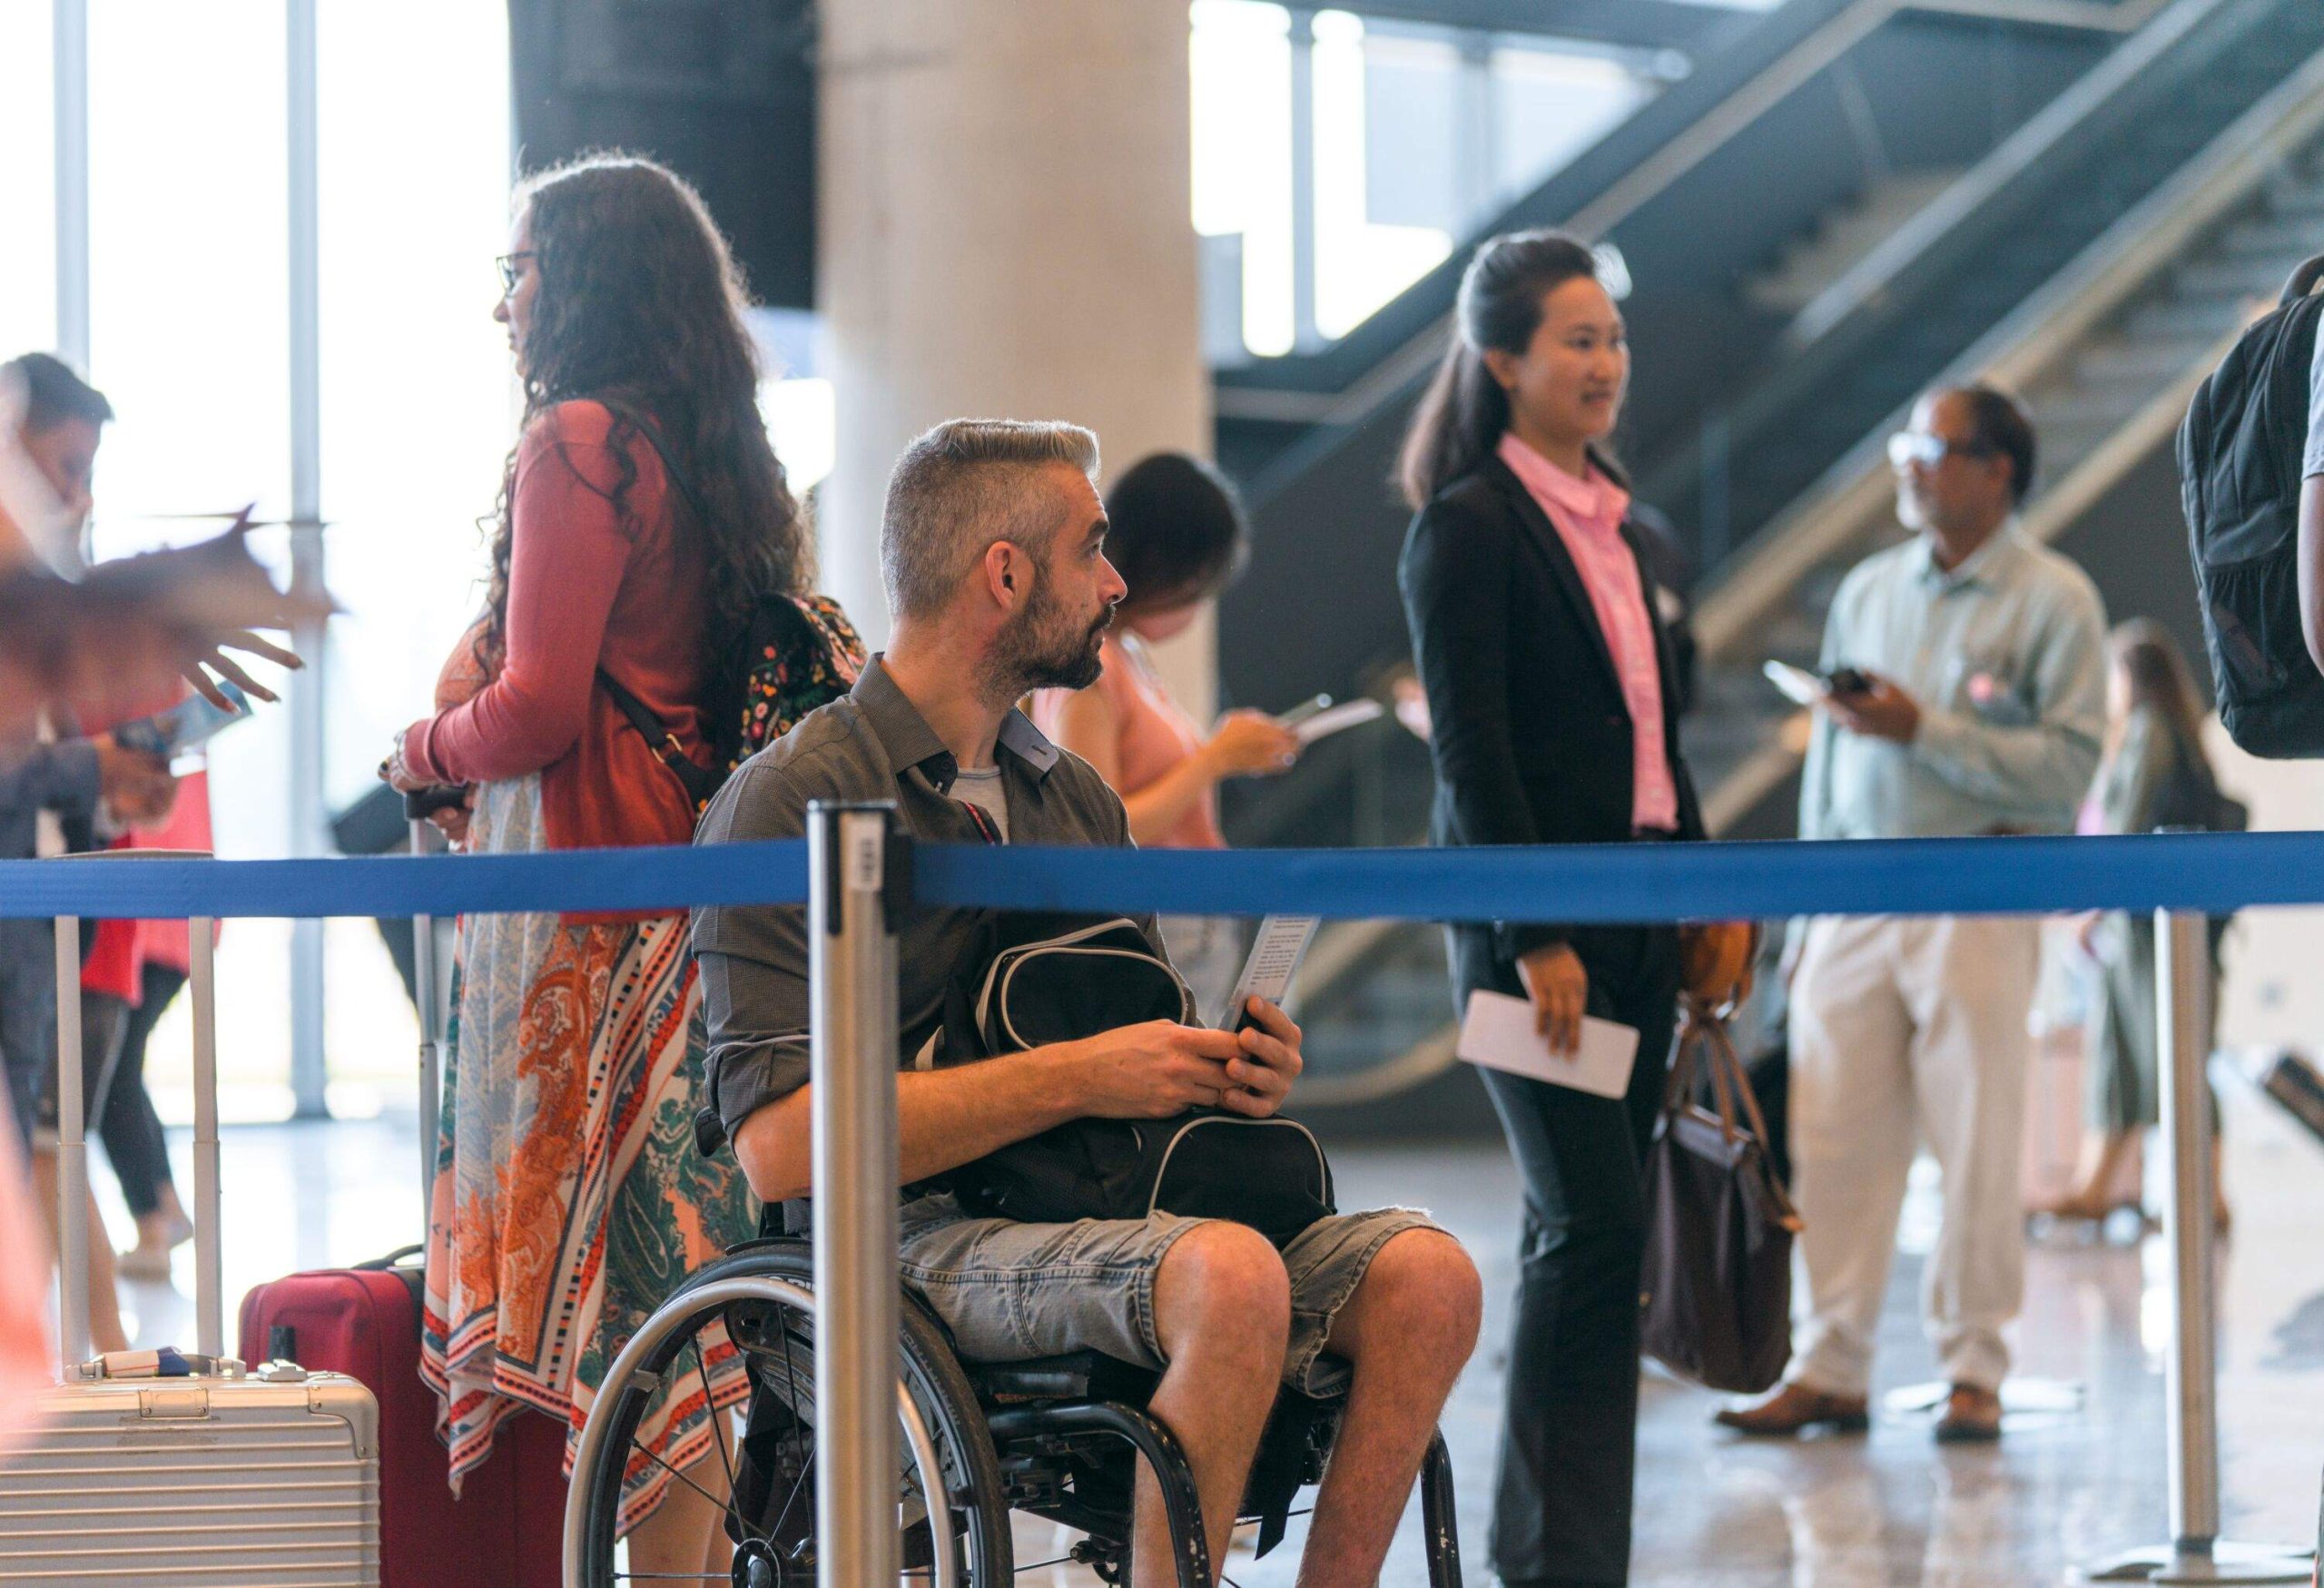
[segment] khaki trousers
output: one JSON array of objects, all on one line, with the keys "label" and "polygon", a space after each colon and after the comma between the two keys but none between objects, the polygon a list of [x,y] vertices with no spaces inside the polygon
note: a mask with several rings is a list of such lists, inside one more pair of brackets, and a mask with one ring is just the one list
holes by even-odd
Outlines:
[{"label": "khaki trousers", "polygon": [[1941,1236],[1924,1273],[1924,1319],[1948,1382],[1997,1389],[2009,1364],[2000,1331],[2020,1308],[2024,1265],[2020,1159],[2030,1042],[2027,1027],[2040,954],[2038,921],[2024,918],[1821,917],[1809,922],[1791,996],[1789,1128],[1806,1288],[1805,1315],[1796,1330],[1792,1379],[1825,1392],[1858,1396],[1868,1391],[1874,1346],[1916,1139],[1926,1141],[1943,1173]]}]

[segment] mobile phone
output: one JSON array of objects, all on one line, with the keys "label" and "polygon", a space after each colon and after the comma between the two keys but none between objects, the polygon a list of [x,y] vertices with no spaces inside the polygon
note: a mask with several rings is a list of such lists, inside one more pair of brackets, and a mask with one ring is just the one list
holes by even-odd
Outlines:
[{"label": "mobile phone", "polygon": [[1334,697],[1327,693],[1317,695],[1291,707],[1285,711],[1277,715],[1276,720],[1282,726],[1292,727],[1330,707],[1334,703]]}]

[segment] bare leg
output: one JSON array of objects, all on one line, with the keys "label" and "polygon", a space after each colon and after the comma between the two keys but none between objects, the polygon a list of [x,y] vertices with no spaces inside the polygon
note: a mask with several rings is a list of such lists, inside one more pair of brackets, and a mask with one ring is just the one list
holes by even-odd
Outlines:
[{"label": "bare leg", "polygon": [[[128,1350],[129,1344],[120,1313],[113,1249],[92,1193],[87,1202],[88,1255],[87,1277],[91,1349],[98,1354]],[[36,1148],[33,1155],[33,1190],[42,1213],[53,1252],[61,1252],[61,1230],[59,1221],[59,1170],[57,1154],[54,1148]]]},{"label": "bare leg", "polygon": [[718,1500],[716,1504],[684,1482],[673,1479],[660,1505],[627,1534],[630,1573],[689,1578],[710,1568],[724,1573],[724,1564],[713,1564],[712,1556],[730,1550],[721,1527],[727,1492],[727,1475],[715,1449],[684,1470],[684,1477]]},{"label": "bare leg", "polygon": [[2112,1211],[2115,1186],[2128,1156],[2135,1151],[2138,1139],[2135,1132],[2086,1130],[2073,1184],[2064,1194],[2035,1209],[2059,1217],[2100,1219]]},{"label": "bare leg", "polygon": [[1394,1236],[1380,1248],[1363,1281],[1335,1318],[1325,1349],[1353,1364],[1354,1378],[1345,1413],[1319,1496],[1298,1580],[1301,1588],[1366,1588],[1374,1584],[1452,1387],[1476,1345],[1482,1309],[1481,1283],[1472,1263],[1456,1241],[1437,1231],[1414,1229]]},{"label": "bare leg", "polygon": [[[1253,1458],[1279,1386],[1290,1325],[1289,1281],[1279,1256],[1265,1238],[1246,1227],[1223,1222],[1202,1225],[1177,1239],[1156,1275],[1155,1326],[1169,1366],[1149,1404],[1150,1412],[1172,1430],[1185,1449],[1200,1495],[1215,1582],[1226,1550]],[[1174,1588],[1179,1579],[1157,1485],[1142,1462],[1137,1475],[1134,1580],[1143,1588]]]}]

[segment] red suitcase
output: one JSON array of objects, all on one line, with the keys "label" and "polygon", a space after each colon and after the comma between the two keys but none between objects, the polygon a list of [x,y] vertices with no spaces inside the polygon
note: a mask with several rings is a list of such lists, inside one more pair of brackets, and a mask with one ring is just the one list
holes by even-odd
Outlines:
[{"label": "red suitcase", "polygon": [[362,1382],[378,1400],[382,1588],[431,1588],[458,1583],[557,1588],[561,1580],[565,1430],[555,1419],[529,1412],[503,1424],[491,1457],[468,1475],[456,1501],[448,1485],[448,1452],[436,1435],[437,1397],[419,1377],[419,1271],[390,1258],[356,1268],[301,1273],[254,1288],[244,1298],[240,1316],[240,1348],[246,1361],[292,1360],[308,1368],[341,1372]]},{"label": "red suitcase", "polygon": [[[552,1417],[527,1412],[501,1425],[491,1457],[468,1475],[457,1501],[449,1490],[448,1452],[436,1434],[437,1397],[419,1376],[421,1317],[421,1271],[404,1261],[421,1251],[417,1246],[353,1268],[296,1274],[250,1291],[240,1311],[240,1346],[244,1361],[292,1360],[306,1367],[343,1373],[360,1381],[378,1399],[382,1588],[431,1588],[470,1583],[511,1588],[561,1588],[565,1428]],[[415,923],[421,1033],[419,1114],[424,1211],[435,1159],[439,1076],[433,922],[421,916]],[[424,853],[425,822],[413,821],[414,853]]]}]

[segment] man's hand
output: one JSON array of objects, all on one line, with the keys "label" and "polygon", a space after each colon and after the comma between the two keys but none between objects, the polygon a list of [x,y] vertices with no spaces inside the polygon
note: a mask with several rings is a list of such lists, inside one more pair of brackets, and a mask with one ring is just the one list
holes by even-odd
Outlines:
[{"label": "man's hand", "polygon": [[1818,704],[1844,731],[1908,745],[1917,735],[1922,711],[1912,696],[1883,676],[1866,674],[1868,687],[1863,691],[1826,695]]},{"label": "man's hand", "polygon": [[1081,1090],[1078,1114],[1115,1119],[1167,1119],[1196,1106],[1221,1106],[1240,1083],[1228,1075],[1229,1063],[1249,1051],[1236,1034],[1157,1020],[1108,1031],[1074,1045],[1073,1071]]},{"label": "man's hand", "polygon": [[123,748],[107,734],[92,741],[97,755],[101,799],[115,819],[127,824],[157,823],[167,816],[175,798],[176,781],[171,774],[166,761],[151,754]]},{"label": "man's hand", "polygon": [[1281,1009],[1263,998],[1250,998],[1246,1013],[1257,1024],[1236,1033],[1243,1056],[1228,1060],[1225,1070],[1233,1086],[1221,1099],[1222,1107],[1254,1119],[1271,1118],[1285,1103],[1295,1080],[1304,1070],[1303,1031]]}]

